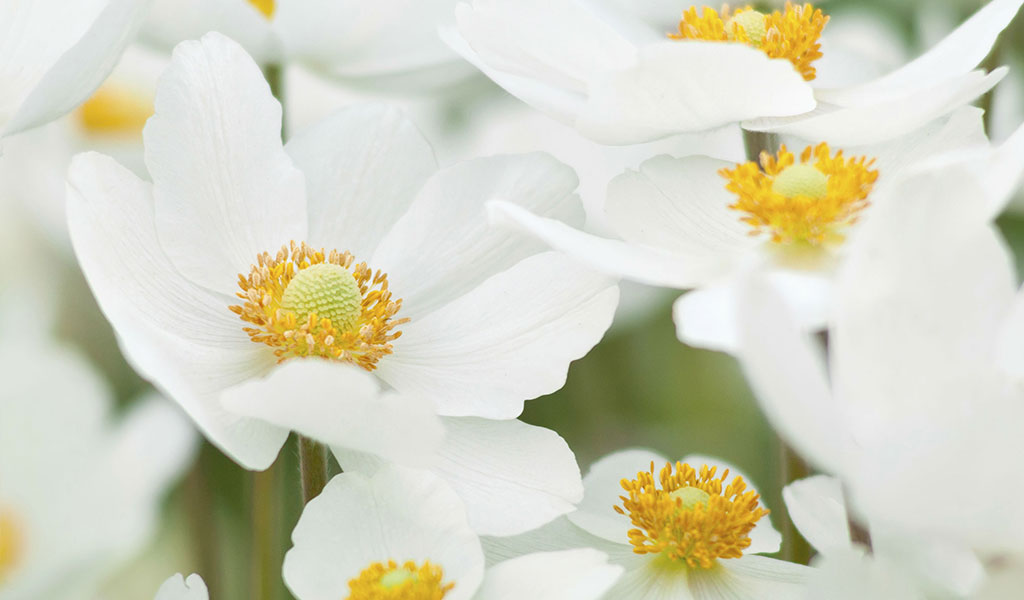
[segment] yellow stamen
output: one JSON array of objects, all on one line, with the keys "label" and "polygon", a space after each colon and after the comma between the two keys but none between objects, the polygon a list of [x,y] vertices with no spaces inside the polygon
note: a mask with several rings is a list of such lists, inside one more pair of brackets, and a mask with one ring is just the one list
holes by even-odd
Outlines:
[{"label": "yellow stamen", "polygon": [[0,507],[0,584],[5,578],[18,564],[23,554],[24,548],[24,537],[18,520],[15,514],[7,509]]},{"label": "yellow stamen", "polygon": [[653,461],[649,472],[638,472],[634,480],[624,479],[620,483],[629,496],[620,496],[623,505],[613,507],[618,513],[629,516],[634,528],[627,534],[636,554],[659,554],[674,562],[684,563],[691,568],[711,569],[718,559],[739,558],[751,543],[749,535],[758,520],[770,512],[759,505],[759,495],[752,490],[748,491],[742,477],[737,476],[728,484],[728,469],[716,478],[717,467],[702,466],[699,473],[689,465],[679,462],[667,463],[656,478]]},{"label": "yellow stamen", "polygon": [[315,250],[306,244],[293,242],[273,256],[265,252],[258,257],[248,276],[239,275],[240,292],[236,294],[244,303],[228,308],[256,327],[243,327],[251,340],[271,346],[281,361],[296,357],[321,357],[355,364],[372,371],[380,358],[392,352],[391,342],[402,334],[394,328],[409,321],[394,318],[401,306],[401,299],[393,300],[386,275],[380,271],[374,273],[364,262],[353,266],[354,258],[349,252]]},{"label": "yellow stamen", "polygon": [[696,40],[743,43],[762,50],[771,58],[788,59],[807,81],[815,79],[817,73],[812,63],[822,57],[820,42],[821,33],[830,18],[810,4],[799,5],[787,1],[784,12],[778,11],[765,15],[746,7],[731,13],[728,5],[723,5],[721,13],[704,5],[700,15],[696,6],[685,11],[678,27],[678,33],[670,33],[669,38],[681,40]]},{"label": "yellow stamen", "polygon": [[386,565],[376,561],[365,569],[355,578],[349,581],[349,594],[346,600],[441,600],[454,587],[455,583],[443,583],[443,569],[426,560],[420,567],[413,561],[408,561],[401,565],[390,559]]},{"label": "yellow stamen", "polygon": [[249,0],[247,1],[268,19],[273,17],[275,10],[275,0]]},{"label": "yellow stamen", "polygon": [[76,112],[78,122],[89,133],[124,136],[140,136],[147,120],[154,112],[153,99],[147,95],[128,86],[108,82],[98,89]]},{"label": "yellow stamen", "polygon": [[783,146],[775,157],[766,152],[761,154],[760,163],[748,162],[719,172],[728,182],[725,188],[738,196],[738,201],[728,207],[747,214],[740,220],[753,227],[752,236],[769,232],[774,243],[805,243],[813,246],[842,241],[841,229],[856,222],[859,213],[869,205],[868,197],[880,173],[872,168],[875,161],[864,156],[846,159],[840,149],[833,156],[828,145],[823,143],[815,147],[808,146],[802,153],[798,165],[794,155]]}]

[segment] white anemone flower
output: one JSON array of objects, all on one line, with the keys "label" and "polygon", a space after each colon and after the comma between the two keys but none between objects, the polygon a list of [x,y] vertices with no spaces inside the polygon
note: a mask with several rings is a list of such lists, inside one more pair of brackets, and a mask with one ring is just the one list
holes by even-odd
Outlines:
[{"label": "white anemone flower", "polygon": [[147,0],[83,0],[68,3],[63,0],[7,0],[0,5],[0,39],[4,40],[0,53],[0,137],[5,137],[46,123],[70,111],[92,94],[114,68],[121,53],[134,37],[151,3]]},{"label": "white anemone flower", "polygon": [[899,201],[878,207],[887,214],[865,224],[837,281],[835,312],[829,330],[829,359],[827,369],[817,345],[805,333],[783,301],[756,276],[745,286],[740,307],[741,361],[763,409],[782,436],[806,459],[842,480],[854,518],[878,529],[913,532],[924,540],[938,539],[974,552],[985,562],[1020,553],[1024,545],[1024,517],[1013,503],[1004,501],[1024,492],[1019,480],[1008,476],[1024,449],[1018,426],[1024,417],[1022,400],[1024,295],[1019,291],[1013,260],[997,229],[991,223],[985,181],[966,164],[927,169],[902,183]]},{"label": "white anemone flower", "polygon": [[626,573],[604,597],[608,600],[740,600],[800,598],[809,567],[757,555],[779,551],[781,536],[772,526],[749,479],[732,466],[720,460],[692,455],[674,464],[651,450],[633,449],[610,454],[593,465],[584,480],[585,496],[576,511],[539,529],[517,536],[484,540],[490,561],[500,561],[533,552],[590,546],[606,553],[612,562],[623,566]]},{"label": "white anemone flower", "polygon": [[[256,65],[234,41],[209,33],[202,41],[180,44],[157,91],[156,114],[145,128],[146,163],[154,183],[146,183],[101,154],[80,155],[70,169],[68,211],[72,241],[86,278],[134,367],[183,406],[209,439],[246,468],[269,466],[288,435],[288,427],[237,414],[222,404],[225,390],[268,374],[282,361],[331,360],[363,367],[405,398],[428,398],[441,416],[515,419],[526,401],[562,387],[569,362],[583,356],[607,330],[617,302],[618,287],[567,258],[488,226],[483,208],[488,199],[502,198],[555,218],[581,220],[574,172],[546,155],[501,156],[469,161],[438,171],[428,144],[398,112],[376,105],[341,112],[282,145],[279,137],[281,113]],[[313,398],[335,413],[346,411],[346,389]],[[302,387],[290,389],[278,399],[281,414]]]},{"label": "white anemone flower", "polygon": [[40,337],[0,343],[0,368],[5,386],[0,394],[0,422],[0,597],[4,600],[33,600],[41,598],[66,600],[90,598],[102,581],[138,553],[156,531],[163,495],[191,461],[197,436],[185,418],[163,398],[145,398],[121,417],[113,417],[113,397],[105,383],[80,356]]},{"label": "white anemone flower", "polygon": [[609,0],[474,0],[458,5],[457,28],[446,32],[450,43],[494,81],[535,108],[572,125],[589,138],[604,144],[633,144],[681,132],[706,130],[739,122],[747,129],[794,135],[844,145],[868,144],[905,134],[960,107],[992,88],[1007,72],[1002,67],[988,74],[975,68],[985,58],[998,35],[1018,11],[1022,0],[993,0],[940,43],[912,62],[872,81],[836,88],[815,88],[815,60],[821,56],[820,37],[828,18],[809,4],[787,4],[786,9],[768,14],[746,9],[718,13],[710,8],[678,4],[673,11],[662,1],[653,6]]},{"label": "white anemone flower", "polygon": [[142,33],[142,38],[169,49],[181,41],[198,38],[210,31],[218,31],[236,40],[261,64],[298,61],[322,73],[355,85],[387,88],[433,90],[454,84],[477,72],[442,41],[437,32],[438,27],[452,22],[457,0],[392,0],[369,3],[356,0],[153,0],[153,6]]},{"label": "white anemone flower", "polygon": [[828,313],[835,272],[847,253],[846,238],[854,236],[861,220],[870,221],[877,205],[900,201],[904,175],[941,155],[964,156],[981,172],[989,172],[993,215],[1019,177],[1024,130],[995,150],[986,143],[979,109],[965,107],[907,136],[876,145],[838,149],[825,144],[807,146],[798,140],[775,155],[762,154],[761,161],[739,164],[698,156],[680,158],[657,156],[611,181],[604,208],[608,222],[621,239],[608,239],[584,233],[556,220],[533,215],[522,208],[499,202],[492,204],[493,219],[521,229],[599,269],[641,283],[679,289],[697,288],[678,299],[673,309],[679,339],[691,345],[732,352],[737,345],[736,298],[740,276],[751,269],[766,273],[808,327],[823,327]]}]

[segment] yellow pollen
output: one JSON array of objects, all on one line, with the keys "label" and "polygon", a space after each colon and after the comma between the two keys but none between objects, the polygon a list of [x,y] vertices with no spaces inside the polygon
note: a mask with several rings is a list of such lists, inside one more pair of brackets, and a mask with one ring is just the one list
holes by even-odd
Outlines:
[{"label": "yellow pollen", "polygon": [[108,82],[102,86],[84,103],[76,111],[77,121],[89,133],[123,136],[140,136],[147,120],[154,112],[153,99],[147,95],[128,86]]},{"label": "yellow pollen", "polygon": [[364,263],[353,265],[354,257],[347,252],[315,250],[306,244],[293,242],[273,256],[265,252],[258,257],[248,276],[239,274],[240,292],[235,295],[244,302],[228,308],[254,327],[242,327],[252,341],[270,346],[280,361],[298,357],[319,357],[352,363],[370,371],[382,357],[392,352],[392,342],[402,334],[394,329],[409,320],[394,318],[401,306],[401,299],[392,299],[386,275],[380,271],[374,272]]},{"label": "yellow pollen", "polygon": [[249,0],[247,1],[268,19],[273,17],[275,10],[275,0]]},{"label": "yellow pollen", "polygon": [[828,145],[823,143],[815,147],[808,146],[800,156],[800,163],[796,163],[796,157],[783,146],[777,156],[762,152],[760,163],[750,162],[737,165],[734,169],[723,169],[719,172],[728,182],[725,188],[739,198],[730,208],[746,214],[740,220],[753,228],[752,235],[769,233],[774,243],[819,245],[843,240],[842,229],[856,222],[860,212],[869,205],[868,197],[880,173],[872,167],[875,161],[866,157],[845,158],[841,150],[833,154]]},{"label": "yellow pollen", "polygon": [[0,507],[0,584],[18,564],[24,551],[24,540],[22,531],[16,516],[9,510]]},{"label": "yellow pollen", "polygon": [[365,569],[355,578],[349,581],[349,594],[346,600],[442,600],[449,591],[454,587],[455,583],[443,583],[443,569],[426,560],[420,567],[413,561],[408,561],[401,565],[390,559],[386,564],[375,562]]},{"label": "yellow pollen", "polygon": [[806,81],[814,80],[817,73],[812,63],[822,57],[820,42],[821,33],[830,18],[810,4],[795,4],[787,2],[784,10],[765,15],[747,7],[731,12],[728,5],[723,5],[721,13],[703,5],[700,15],[696,6],[691,7],[684,12],[676,33],[669,33],[670,38],[680,40],[696,40],[743,43],[761,50],[770,57],[789,60]]},{"label": "yellow pollen", "polygon": [[620,484],[629,496],[620,496],[623,505],[613,507],[619,514],[628,515],[634,528],[627,534],[636,554],[659,554],[675,562],[684,563],[691,568],[711,569],[718,559],[739,558],[751,543],[749,535],[758,521],[770,511],[759,506],[759,494],[747,489],[742,477],[737,476],[728,484],[728,469],[716,477],[717,467],[702,466],[699,472],[685,463],[667,463],[656,478],[653,461],[649,472],[638,472],[635,479],[623,479]]}]

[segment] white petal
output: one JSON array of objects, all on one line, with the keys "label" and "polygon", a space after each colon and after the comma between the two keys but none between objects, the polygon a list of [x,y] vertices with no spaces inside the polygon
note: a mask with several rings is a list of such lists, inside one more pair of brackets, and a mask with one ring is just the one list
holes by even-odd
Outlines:
[{"label": "white petal", "polygon": [[249,0],[153,0],[151,10],[140,34],[141,39],[162,49],[169,50],[182,41],[198,39],[210,31],[217,31],[238,42],[260,64],[281,59],[281,43],[273,29],[272,24]]},{"label": "white petal", "polygon": [[181,574],[176,574],[165,581],[158,590],[154,600],[209,600],[209,596],[207,587],[201,577],[197,574],[190,574],[186,580]]},{"label": "white petal", "polygon": [[524,400],[551,393],[564,385],[569,363],[585,355],[600,339],[609,326],[618,300],[618,288],[609,280],[593,273],[559,253],[543,253],[526,259],[487,280],[468,293],[433,312],[402,327],[404,335],[395,342],[394,353],[378,363],[378,375],[400,392],[428,396],[438,403],[439,413],[449,416],[478,416],[488,418],[514,418],[521,413]]},{"label": "white petal", "polygon": [[68,207],[69,228],[77,257],[99,305],[116,330],[127,356],[137,370],[182,405],[212,441],[249,468],[264,468],[271,464],[288,431],[224,413],[216,396],[223,388],[257,375],[275,363],[272,353],[248,340],[237,318],[226,308],[234,302],[231,298],[210,293],[182,277],[162,252],[157,239],[150,186],[102,154],[86,154],[76,157],[69,172]]},{"label": "white petal", "polygon": [[598,142],[608,144],[627,144],[653,140],[674,133],[702,131],[748,119],[767,116],[778,117],[797,115],[813,110],[816,104],[811,88],[789,62],[783,59],[769,59],[763,52],[738,44],[691,41],[665,41],[643,46],[636,64],[610,72],[590,82],[588,101],[580,113],[576,127],[585,135]]},{"label": "white petal", "polygon": [[591,548],[608,555],[614,564],[631,564],[637,556],[629,543],[614,543],[591,534],[573,524],[566,517],[562,517],[534,530],[514,536],[498,537],[485,537],[481,539],[489,565],[539,552],[556,552],[570,549]]},{"label": "white petal", "polygon": [[735,166],[729,162],[701,156],[682,158],[659,156],[643,162],[638,171],[628,171],[612,180],[609,185],[605,211],[610,226],[626,241],[666,250],[697,263],[709,262],[712,257],[720,256],[723,262],[756,246],[760,242],[749,235],[750,227],[740,221],[741,213],[728,208],[736,199],[726,188],[726,180],[718,173],[721,169]]},{"label": "white petal", "polygon": [[825,555],[848,548],[851,544],[848,520],[841,484],[838,479],[829,476],[819,475],[800,480],[787,485],[783,490],[783,497],[791,519],[801,534],[818,553]]},{"label": "white petal", "polygon": [[499,230],[488,225],[485,207],[488,200],[497,199],[511,202],[544,216],[580,223],[583,218],[582,208],[573,192],[579,182],[572,169],[543,153],[497,156],[463,162],[439,172],[426,183],[410,207],[383,239],[369,264],[387,273],[392,290],[403,300],[402,316],[416,319],[469,291],[489,277],[540,251],[543,246],[513,232]]},{"label": "white petal", "polygon": [[991,213],[993,217],[1002,213],[1024,182],[1024,125],[1020,125],[1018,129],[997,148],[989,166],[990,171],[985,177],[984,182],[989,190],[991,197]]},{"label": "white petal", "polygon": [[315,247],[350,251],[360,260],[369,260],[384,235],[407,209],[424,183],[437,169],[432,149],[422,135],[401,111],[389,105],[368,104],[348,108],[338,112],[289,140],[285,149],[305,176],[308,194],[309,231],[307,241]]},{"label": "white petal", "polygon": [[292,535],[294,545],[284,559],[283,578],[294,595],[305,600],[336,600],[347,595],[349,581],[374,562],[430,561],[444,570],[445,581],[456,582],[456,587],[446,596],[456,600],[469,600],[482,580],[484,560],[479,540],[469,527],[461,501],[440,479],[426,472],[395,467],[382,470],[371,478],[353,473],[344,473],[333,478],[318,497],[307,504]]},{"label": "white petal", "polygon": [[590,548],[558,552],[538,553],[506,561],[487,570],[482,584],[475,597],[479,600],[522,600],[528,598],[532,600],[598,600],[622,574],[622,568],[608,564],[606,555]]},{"label": "white petal", "polygon": [[583,481],[585,491],[583,500],[579,503],[577,511],[569,514],[568,519],[574,524],[591,534],[616,543],[628,544],[627,532],[632,528],[629,518],[616,512],[613,507],[620,503],[619,497],[625,493],[620,483],[623,479],[634,479],[639,472],[649,471],[653,467],[656,474],[667,463],[667,459],[653,451],[645,449],[630,449],[617,452],[604,457],[592,465]]},{"label": "white petal", "polygon": [[154,181],[157,227],[162,245],[174,264],[186,277],[213,290],[233,295],[239,274],[247,272],[261,252],[275,253],[286,242],[305,239],[307,221],[304,179],[284,151],[280,137],[281,105],[273,98],[258,67],[239,45],[220,34],[210,33],[200,40],[180,43],[158,85],[155,110],[144,131],[147,167]]},{"label": "white petal", "polygon": [[862,600],[866,598],[881,600],[923,600],[928,597],[913,579],[911,574],[884,560],[865,555],[858,551],[850,550],[826,557],[810,572],[805,598],[827,598],[831,600]]},{"label": "white petal", "polygon": [[226,409],[237,414],[262,420],[276,426],[292,430],[326,444],[374,454],[390,461],[410,466],[427,466],[436,460],[436,453],[444,437],[444,428],[429,402],[389,392],[382,392],[375,377],[355,366],[317,359],[291,360],[274,370],[264,379],[249,381],[225,391],[221,397]]},{"label": "white petal", "polygon": [[[20,3],[6,2],[0,18],[0,39],[4,39],[6,60],[0,60],[0,78],[17,90],[16,83],[8,80],[8,68],[13,68],[15,79],[30,74],[18,109],[3,127],[1,137],[38,126],[69,112],[91,95],[113,70],[125,48],[135,36],[149,7],[149,0],[112,0],[97,14],[91,11],[98,3],[85,1],[68,5],[64,3],[42,2]],[[16,13],[30,4],[34,5],[26,23]],[[0,100],[0,125],[8,108],[8,99]],[[30,57],[17,55],[18,47],[29,49],[34,55]],[[35,69],[45,65],[45,72]]]},{"label": "white petal", "polygon": [[791,310],[774,288],[762,280],[754,278],[740,287],[739,318],[740,344],[738,354],[745,373],[765,414],[776,429],[801,456],[826,471],[836,473],[841,466],[847,441],[845,427],[833,401],[822,358],[794,318]]},{"label": "white petal", "polygon": [[489,208],[492,222],[498,225],[520,230],[536,237],[556,250],[566,253],[595,269],[608,274],[651,285],[681,288],[691,287],[723,269],[721,261],[716,258],[710,260],[694,261],[658,249],[600,237],[580,230],[560,221],[541,217],[519,207],[503,202],[493,202]]},{"label": "white petal", "polygon": [[990,52],[998,35],[1012,20],[1022,4],[1022,0],[992,0],[948,36],[920,57],[885,76],[865,84],[838,90],[830,90],[821,97],[826,102],[847,105],[862,104],[867,98],[894,96],[927,87],[938,81],[967,73],[976,68]]},{"label": "white petal", "polygon": [[906,134],[974,100],[994,87],[1008,72],[1003,66],[986,75],[979,70],[943,81],[924,89],[914,90],[893,98],[873,98],[872,102],[846,107],[821,101],[816,111],[793,118],[765,118],[743,123],[746,129],[772,132],[783,135],[792,135],[811,140],[826,140],[837,146],[850,146],[875,143]]},{"label": "white petal", "polygon": [[775,559],[753,555],[747,555],[740,558],[719,561],[722,570],[691,570],[690,589],[695,600],[731,600],[735,599],[754,600],[768,599],[777,600],[799,600],[804,598],[806,579],[813,570],[806,566]]}]

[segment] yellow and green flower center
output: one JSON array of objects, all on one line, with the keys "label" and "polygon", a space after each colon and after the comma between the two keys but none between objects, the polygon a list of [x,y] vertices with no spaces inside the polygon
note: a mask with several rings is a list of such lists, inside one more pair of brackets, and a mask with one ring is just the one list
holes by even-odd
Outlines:
[{"label": "yellow and green flower center", "polygon": [[0,583],[2,583],[8,575],[19,563],[24,553],[24,536],[19,521],[13,512],[0,506]]},{"label": "yellow and green flower center", "polygon": [[762,153],[760,163],[748,162],[719,172],[728,182],[725,188],[737,196],[737,201],[728,207],[746,215],[740,219],[753,228],[752,235],[769,234],[776,244],[805,244],[813,246],[843,241],[842,229],[856,222],[860,212],[869,205],[868,198],[880,172],[872,168],[875,161],[866,157],[845,158],[841,150],[833,154],[828,145],[823,143],[815,147],[808,146],[800,155],[800,162],[783,146],[777,155]]},{"label": "yellow and green flower center", "polygon": [[228,307],[253,327],[243,327],[252,341],[270,346],[281,361],[297,357],[317,357],[348,362],[372,371],[380,358],[392,352],[392,342],[402,334],[394,328],[409,320],[394,318],[401,306],[401,299],[392,299],[386,275],[380,271],[374,272],[364,263],[354,264],[354,257],[347,252],[315,250],[306,244],[293,242],[274,255],[262,253],[248,275],[239,275],[240,292],[236,294],[244,303]]},{"label": "yellow and green flower center", "polygon": [[276,0],[249,0],[247,1],[268,19],[272,18],[274,14],[276,6]]},{"label": "yellow and green flower center", "polygon": [[692,568],[708,569],[714,567],[718,559],[739,558],[751,543],[749,535],[758,521],[770,512],[759,505],[759,494],[749,489],[739,475],[728,482],[728,470],[717,476],[717,467],[702,466],[699,472],[689,465],[679,462],[666,464],[656,476],[653,461],[649,472],[638,472],[635,479],[623,479],[621,485],[629,496],[621,496],[622,505],[613,507],[617,512],[629,517],[634,528],[627,534],[636,554],[657,554],[672,562]]},{"label": "yellow and green flower center", "polygon": [[75,115],[81,128],[91,134],[124,137],[141,137],[142,131],[148,118],[154,113],[154,101],[150,95],[126,85],[108,82],[102,86],[84,103],[76,110]]},{"label": "yellow and green flower center", "polygon": [[349,594],[346,600],[442,600],[449,591],[454,587],[454,583],[444,583],[443,570],[440,566],[434,565],[428,561],[419,566],[412,560],[400,565],[395,560],[389,560],[386,564],[375,562],[365,569],[355,578],[349,581]]},{"label": "yellow and green flower center", "polygon": [[789,60],[807,82],[816,78],[816,70],[813,63],[822,56],[820,42],[821,33],[830,18],[810,4],[799,5],[787,2],[784,11],[776,11],[770,14],[764,14],[747,7],[731,12],[728,5],[723,6],[721,13],[703,5],[699,14],[696,6],[691,7],[684,12],[678,27],[678,33],[670,33],[669,38],[681,40],[697,40],[742,43],[761,50],[770,57]]}]

